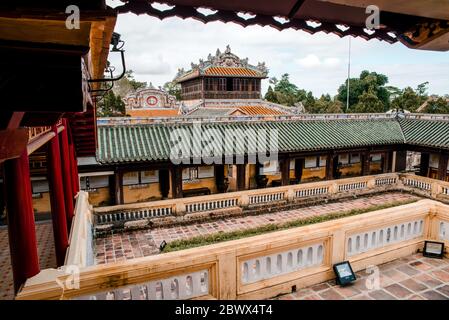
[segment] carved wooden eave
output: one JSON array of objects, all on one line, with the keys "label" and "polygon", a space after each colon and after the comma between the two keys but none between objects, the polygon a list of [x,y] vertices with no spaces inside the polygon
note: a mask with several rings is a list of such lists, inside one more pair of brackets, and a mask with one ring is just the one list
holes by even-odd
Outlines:
[{"label": "carved wooden eave", "polygon": [[[191,18],[207,23],[216,21],[236,23],[244,27],[253,25],[268,26],[281,30],[290,29],[302,30],[308,33],[313,34],[320,32],[331,33],[341,37],[347,36],[360,37],[366,40],[376,39],[392,43],[399,41],[410,48],[440,51],[449,51],[449,28],[447,24],[449,20],[449,2],[440,0],[421,0],[417,1],[401,0],[374,0],[370,1],[348,0],[251,0],[239,1],[217,0],[212,1],[198,0],[166,0],[162,2],[172,7],[162,9],[152,5],[152,1],[136,0],[121,0],[124,4],[115,8],[120,13],[146,14],[161,19],[170,17]],[[366,11],[367,5],[376,5],[380,10],[380,23],[379,28],[368,30],[366,26],[366,21],[369,15]],[[216,11],[211,14],[204,14],[201,9],[205,8]],[[435,27],[443,29],[435,34]],[[409,34],[414,34],[410,39]]]},{"label": "carved wooden eave", "polygon": [[209,54],[206,60],[200,59],[198,64],[191,63],[191,70],[186,72],[184,69],[179,69],[174,81],[179,83],[194,78],[206,76],[226,76],[226,72],[220,73],[220,70],[226,71],[228,69],[233,69],[242,70],[243,77],[260,78],[266,78],[268,74],[268,70],[264,62],[259,62],[257,66],[252,65],[248,63],[248,58],[242,59],[233,53],[232,53],[229,44],[223,53],[218,48],[215,55]]}]

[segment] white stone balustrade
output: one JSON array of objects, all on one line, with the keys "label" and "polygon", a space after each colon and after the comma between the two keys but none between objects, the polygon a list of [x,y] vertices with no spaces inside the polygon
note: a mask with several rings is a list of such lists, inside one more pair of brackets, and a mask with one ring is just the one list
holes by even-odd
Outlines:
[{"label": "white stone balustrade", "polygon": [[449,196],[449,183],[411,174],[403,174],[389,173],[386,174],[307,183],[270,188],[243,191],[186,198],[164,200],[149,202],[97,208],[94,210],[95,222],[99,224],[108,224],[120,221],[121,222],[170,216],[181,216],[198,212],[213,211],[235,208],[246,208],[250,206],[262,204],[275,204],[281,202],[291,202],[304,199],[321,197],[326,198],[331,197],[338,198],[339,194],[345,195],[355,192],[359,194],[388,190],[388,188],[403,188],[436,198],[440,196]]},{"label": "white stone balustrade", "polygon": [[191,203],[186,204],[186,213],[190,213],[204,211],[209,211],[213,210],[229,208],[238,206],[238,198],[232,198],[230,199],[214,200],[206,201]]},{"label": "white stone balustrade", "polygon": [[327,186],[323,187],[319,187],[303,189],[296,190],[295,193],[296,198],[302,198],[318,196],[325,195],[329,193],[329,187]]},{"label": "white stone balustrade", "polygon": [[444,241],[449,241],[449,222],[447,221],[440,221],[439,224],[439,240]]},{"label": "white stone balustrade", "polygon": [[348,237],[347,242],[347,255],[351,256],[387,246],[393,244],[400,242],[418,238],[423,236],[424,224],[424,219],[415,220],[386,226],[355,234]]},{"label": "white stone balustrade", "polygon": [[365,189],[367,188],[368,184],[368,182],[366,181],[360,181],[362,182],[358,182],[339,184],[338,186],[338,190],[339,192],[350,191]]},{"label": "white stone balustrade", "polygon": [[376,178],[375,181],[375,186],[393,185],[395,185],[396,184],[398,179],[395,177],[387,177],[385,178]]},{"label": "white stone balustrade", "polygon": [[270,192],[268,193],[253,195],[249,195],[249,204],[251,205],[255,204],[268,203],[277,202],[285,199],[284,195],[285,196],[284,192],[278,192],[272,193],[274,192]]},{"label": "white stone balustrade", "polygon": [[201,270],[201,271],[179,275],[164,279],[150,281],[145,283],[115,289],[110,291],[103,292],[77,297],[74,300],[184,300],[204,296],[209,294],[209,274],[208,270]]},{"label": "white stone balustrade", "polygon": [[144,219],[167,216],[171,215],[173,211],[171,205],[167,205],[169,206],[164,206],[152,208],[143,208],[135,210],[115,212],[105,213],[96,215],[96,222],[101,224],[102,223],[110,223],[120,221],[124,221]]},{"label": "white stone balustrade", "polygon": [[323,263],[324,253],[324,243],[321,243],[308,246],[304,246],[286,251],[269,255],[259,257],[244,261],[241,264],[242,283],[246,284],[276,277],[285,274],[311,267],[319,266]]},{"label": "white stone balustrade", "polygon": [[433,188],[432,187],[431,183],[424,181],[417,176],[413,176],[415,177],[406,177],[403,181],[404,185],[407,186],[423,190],[428,191],[429,191]]}]

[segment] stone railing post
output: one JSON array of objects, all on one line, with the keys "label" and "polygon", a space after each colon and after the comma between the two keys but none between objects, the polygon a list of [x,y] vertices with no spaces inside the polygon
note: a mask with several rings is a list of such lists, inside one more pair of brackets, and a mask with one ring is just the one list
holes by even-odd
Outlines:
[{"label": "stone railing post", "polygon": [[438,208],[434,205],[429,209],[428,222],[428,227],[425,234],[426,234],[428,239],[434,240],[438,240],[439,236],[439,228],[437,216],[438,214]]},{"label": "stone railing post", "polygon": [[243,208],[244,208],[248,207],[249,203],[249,197],[246,193],[241,195],[240,195],[238,199],[238,205]]},{"label": "stone railing post", "polygon": [[295,198],[295,189],[291,188],[289,188],[285,193],[284,197],[286,198],[288,202],[293,202]]},{"label": "stone railing post", "polygon": [[237,278],[237,266],[236,251],[226,253],[218,255],[218,268],[219,272],[218,277],[218,298],[221,300],[235,300],[237,296],[237,282],[241,280]]},{"label": "stone railing post", "polygon": [[339,193],[338,187],[338,183],[336,182],[332,182],[332,183],[329,187],[329,193],[332,195]]},{"label": "stone railing post", "polygon": [[372,189],[376,188],[376,183],[375,185],[376,177],[377,176],[371,176],[371,177],[367,182],[367,189]]},{"label": "stone railing post", "polygon": [[438,194],[440,193],[440,186],[438,182],[432,182],[431,185],[431,197],[434,199],[436,199]]},{"label": "stone railing post", "polygon": [[344,230],[338,230],[334,232],[331,238],[331,243],[329,243],[330,247],[332,248],[332,252],[330,252],[330,264],[332,265],[343,261],[346,259],[345,232]]},{"label": "stone railing post", "polygon": [[186,211],[186,207],[184,202],[180,201],[179,201],[175,203],[174,210],[175,212],[173,213],[177,216],[181,216],[185,215]]}]

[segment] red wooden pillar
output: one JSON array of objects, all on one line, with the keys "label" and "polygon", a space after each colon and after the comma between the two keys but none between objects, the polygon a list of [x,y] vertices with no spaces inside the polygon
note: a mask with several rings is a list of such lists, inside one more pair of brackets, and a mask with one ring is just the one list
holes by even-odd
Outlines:
[{"label": "red wooden pillar", "polygon": [[71,170],[72,162],[70,156],[69,146],[68,141],[68,128],[66,119],[63,119],[63,123],[65,128],[61,133],[61,155],[63,175],[63,187],[64,191],[65,203],[65,208],[67,216],[67,223],[68,229],[69,231],[74,213],[74,195],[72,181],[72,168]]},{"label": "red wooden pillar", "polygon": [[14,282],[14,287],[16,293],[26,279],[35,275],[40,272],[37,248],[37,243],[35,229],[34,213],[32,203],[32,195],[29,168],[29,161],[26,148],[19,158],[4,161],[4,177],[5,181],[4,185],[5,189],[4,191],[7,211],[9,242]]},{"label": "red wooden pillar", "polygon": [[77,196],[76,195],[79,191],[80,190],[78,173],[78,167],[76,153],[75,146],[72,135],[71,134],[69,121],[66,118],[65,121],[64,125],[67,131],[66,131],[68,138],[69,153],[70,165],[71,174],[70,174],[72,185],[72,187],[73,197]]},{"label": "red wooden pillar", "polygon": [[53,130],[57,135],[49,141],[48,152],[48,160],[47,164],[50,190],[50,198],[52,215],[53,229],[55,244],[57,265],[60,266],[64,264],[66,250],[68,246],[67,217],[66,214],[61,163],[61,155],[59,141],[59,137],[56,126],[53,126]]}]

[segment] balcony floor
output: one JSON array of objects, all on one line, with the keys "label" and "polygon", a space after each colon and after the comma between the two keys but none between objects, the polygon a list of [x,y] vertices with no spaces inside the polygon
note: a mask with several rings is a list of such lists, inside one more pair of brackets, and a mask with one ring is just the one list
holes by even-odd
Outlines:
[{"label": "balcony floor", "polygon": [[419,253],[403,258],[378,266],[379,270],[379,285],[376,289],[370,286],[374,274],[363,271],[356,272],[357,280],[347,287],[341,287],[336,285],[334,280],[304,288],[290,294],[283,295],[273,298],[277,300],[449,300],[449,259],[434,259],[424,257]]},{"label": "balcony floor", "polygon": [[[0,300],[10,300],[14,298],[13,278],[11,265],[9,243],[7,226],[1,226],[0,231]],[[53,230],[51,221],[36,222],[35,228],[36,230],[36,236],[38,247],[38,254],[41,270],[49,268],[56,268],[56,263]]]},{"label": "balcony floor", "polygon": [[355,209],[366,209],[374,206],[410,200],[414,199],[418,200],[418,197],[410,194],[397,192],[393,192],[363,197],[354,199],[318,205],[297,209],[263,214],[259,215],[225,219],[179,226],[142,230],[133,232],[119,233],[95,240],[95,254],[96,264],[104,264],[157,254],[159,253],[159,244],[164,240],[168,243],[175,240],[187,239],[199,236],[205,236],[223,232],[229,232],[241,230],[251,229],[271,224],[280,224],[307,218],[327,215]]}]

